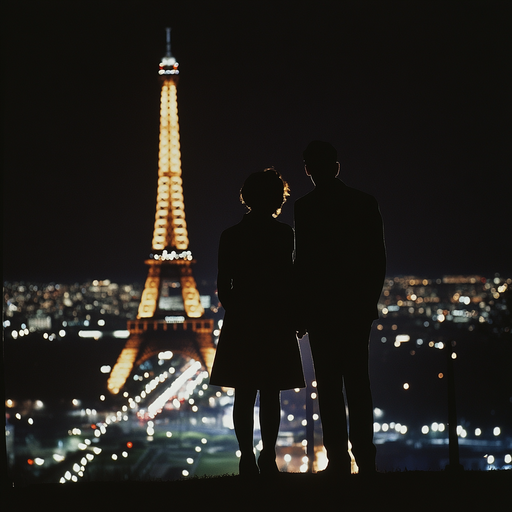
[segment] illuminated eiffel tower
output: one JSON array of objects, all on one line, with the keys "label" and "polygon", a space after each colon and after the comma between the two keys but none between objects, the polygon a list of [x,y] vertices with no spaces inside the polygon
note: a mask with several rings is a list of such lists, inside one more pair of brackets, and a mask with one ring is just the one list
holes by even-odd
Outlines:
[{"label": "illuminated eiffel tower", "polygon": [[178,63],[171,53],[170,44],[170,28],[167,32],[167,50],[159,69],[161,85],[159,163],[156,211],[152,243],[153,252],[145,262],[149,268],[136,320],[128,321],[129,338],[110,374],[107,387],[114,395],[119,392],[134,368],[159,352],[171,350],[199,361],[210,372],[215,352],[213,341],[213,319],[204,318],[204,311],[192,272],[193,257],[188,248],[189,242],[185,216],[182,184],[177,99],[177,87],[179,75]]}]

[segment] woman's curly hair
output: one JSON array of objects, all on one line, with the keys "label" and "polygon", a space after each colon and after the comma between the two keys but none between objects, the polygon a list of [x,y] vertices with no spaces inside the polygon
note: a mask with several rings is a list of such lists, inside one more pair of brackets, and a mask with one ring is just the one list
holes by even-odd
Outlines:
[{"label": "woman's curly hair", "polygon": [[271,213],[274,218],[278,216],[281,212],[282,206],[290,195],[290,188],[288,184],[274,168],[271,167],[259,172],[252,173],[245,181],[240,193],[240,200],[250,210],[267,213]]}]

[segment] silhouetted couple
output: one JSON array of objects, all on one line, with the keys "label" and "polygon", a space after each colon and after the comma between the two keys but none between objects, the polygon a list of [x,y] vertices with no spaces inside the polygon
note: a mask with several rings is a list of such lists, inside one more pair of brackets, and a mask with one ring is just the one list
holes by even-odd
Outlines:
[{"label": "silhouetted couple", "polygon": [[[353,453],[361,474],[375,471],[375,447],[373,443],[373,410],[368,369],[369,334],[373,320],[377,318],[377,306],[385,275],[385,254],[382,221],[376,200],[371,196],[347,186],[337,178],[339,167],[336,150],[326,142],[312,141],[304,152],[305,169],[315,185],[315,189],[295,202],[295,261],[293,261],[294,235],[292,228],[276,219],[289,193],[288,185],[274,168],[252,174],[246,180],[241,191],[241,201],[250,209],[240,223],[224,231],[220,238],[218,264],[218,296],[226,312],[210,380],[210,384],[235,388],[233,420],[241,454],[239,468],[241,475],[278,474],[275,450],[281,416],[280,391],[305,386],[297,338],[308,332],[315,370],[324,444],[329,462],[326,473],[349,475],[351,471],[344,390],[349,411],[350,437]],[[253,429],[254,406],[258,390],[260,394],[260,423],[263,448],[257,461],[254,454]]]}]

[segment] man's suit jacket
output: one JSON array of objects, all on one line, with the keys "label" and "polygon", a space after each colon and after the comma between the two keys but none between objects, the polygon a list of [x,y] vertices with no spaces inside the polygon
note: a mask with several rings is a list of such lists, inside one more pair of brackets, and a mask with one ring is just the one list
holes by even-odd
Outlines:
[{"label": "man's suit jacket", "polygon": [[385,277],[386,259],[382,219],[377,202],[373,196],[347,186],[338,179],[334,179],[326,185],[318,186],[312,191],[296,201],[294,206],[296,243],[295,272],[298,298],[302,312],[312,322],[319,321],[323,318],[359,319],[372,320],[378,317],[377,306]]}]

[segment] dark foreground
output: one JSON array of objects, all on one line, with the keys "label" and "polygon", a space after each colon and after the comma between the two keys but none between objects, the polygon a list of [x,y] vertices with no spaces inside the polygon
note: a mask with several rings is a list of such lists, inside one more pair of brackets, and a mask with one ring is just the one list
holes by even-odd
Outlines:
[{"label": "dark foreground", "polygon": [[283,473],[274,479],[258,478],[249,481],[237,476],[192,478],[187,480],[145,482],[141,481],[53,484],[44,484],[10,489],[7,494],[9,508],[4,510],[28,511],[32,510],[75,511],[107,510],[114,511],[167,510],[260,511],[265,512],[282,511],[338,511],[342,510],[437,511],[453,510],[457,512],[483,510],[491,510],[501,504],[500,510],[509,503],[512,490],[512,471],[475,472],[471,471],[459,473],[406,471],[404,472],[380,473],[372,477],[353,475],[344,480],[312,474]]}]

